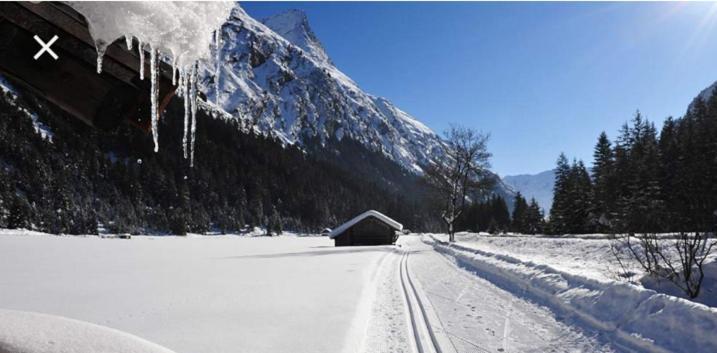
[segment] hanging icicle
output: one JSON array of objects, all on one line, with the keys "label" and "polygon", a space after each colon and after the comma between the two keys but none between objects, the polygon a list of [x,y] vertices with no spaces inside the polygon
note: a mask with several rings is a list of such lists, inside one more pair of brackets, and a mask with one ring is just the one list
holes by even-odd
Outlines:
[{"label": "hanging icicle", "polygon": [[158,152],[159,148],[158,133],[159,107],[158,105],[159,87],[159,78],[158,51],[151,46],[150,47],[150,56],[151,102],[151,127],[154,143],[154,152]]},{"label": "hanging icicle", "polygon": [[180,82],[182,93],[184,100],[184,125],[183,144],[183,148],[184,158],[187,159],[188,157],[188,148],[187,148],[189,128],[189,117],[191,106],[190,108],[189,91],[189,81],[186,69],[181,71],[180,72]]},{"label": "hanging icicle", "polygon": [[144,70],[145,72],[144,63],[144,55],[143,44],[141,40],[138,40],[138,48],[140,60],[140,65],[139,70],[140,76],[140,80],[144,80]]},{"label": "hanging icicle", "polygon": [[172,85],[175,86],[177,85],[176,79],[177,79],[176,75],[177,67],[177,55],[173,55],[172,66]]},{"label": "hanging icicle", "polygon": [[[157,49],[168,48],[172,55],[172,83],[185,100],[184,135],[183,141],[185,159],[191,157],[193,166],[196,125],[196,114],[198,107],[198,61],[206,59],[209,63],[214,53],[216,64],[216,103],[220,101],[219,87],[222,38],[221,26],[230,16],[236,5],[232,2],[221,1],[207,2],[73,2],[67,4],[85,17],[97,50],[97,73],[103,73],[103,58],[109,45],[124,37],[127,50],[131,51],[137,48],[139,59],[139,79],[143,81],[146,72],[144,47],[148,46],[149,53],[151,82],[150,86],[151,94],[150,109],[152,134],[156,152],[159,148],[158,127],[160,116],[160,66],[163,55]],[[139,120],[144,121],[147,117],[142,115]],[[215,53],[211,52],[213,46]],[[207,70],[212,70],[211,65]]]},{"label": "hanging icicle", "polygon": [[107,44],[103,41],[99,40],[95,42],[95,43],[97,54],[97,73],[100,74],[102,73],[103,58],[105,54],[107,48]]},{"label": "hanging icicle", "polygon": [[190,77],[190,87],[191,91],[190,93],[191,115],[191,127],[190,131],[191,135],[190,140],[190,167],[194,166],[195,139],[196,133],[196,122],[197,100],[197,80],[198,62],[196,62],[192,65],[192,69]]}]

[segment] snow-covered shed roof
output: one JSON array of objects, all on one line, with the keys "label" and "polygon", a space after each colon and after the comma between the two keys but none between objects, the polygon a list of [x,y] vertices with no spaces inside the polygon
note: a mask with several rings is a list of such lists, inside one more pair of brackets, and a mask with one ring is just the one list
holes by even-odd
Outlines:
[{"label": "snow-covered shed roof", "polygon": [[336,228],[329,234],[329,238],[334,238],[342,233],[354,225],[363,220],[369,217],[374,217],[398,231],[401,231],[403,228],[402,224],[377,211],[373,210],[369,210],[357,216]]}]

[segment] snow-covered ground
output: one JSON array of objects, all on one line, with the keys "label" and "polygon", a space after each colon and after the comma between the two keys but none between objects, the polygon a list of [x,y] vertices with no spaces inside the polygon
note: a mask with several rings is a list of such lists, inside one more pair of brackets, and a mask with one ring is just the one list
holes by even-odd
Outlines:
[{"label": "snow-covered ground", "polygon": [[0,352],[7,353],[86,353],[90,352],[105,353],[113,352],[134,353],[173,353],[172,351],[142,339],[120,331],[80,321],[44,314],[0,309]]},{"label": "snow-covered ground", "polygon": [[351,352],[358,348],[368,317],[367,289],[381,259],[390,253],[392,247],[367,247],[335,248],[327,237],[248,237],[226,236],[196,237],[134,237],[130,240],[36,235],[13,236],[0,234],[0,308],[50,314],[110,327],[145,339],[177,352]]},{"label": "snow-covered ground", "polygon": [[[354,352],[366,353],[397,352],[456,353],[473,352],[707,352],[717,348],[717,310],[627,284],[587,278],[597,273],[566,265],[559,270],[536,261],[555,261],[562,251],[597,252],[598,248],[581,249],[578,243],[541,249],[521,237],[485,241],[462,234],[457,245],[448,246],[434,239],[442,236],[400,236],[396,246],[336,248],[328,237],[191,236],[187,237],[138,236],[128,240],[111,238],[54,236],[34,232],[1,230],[0,241],[0,352],[78,352],[53,348],[76,339],[83,344],[116,342],[130,348],[108,352]],[[586,258],[582,266],[586,269],[600,260]]]},{"label": "snow-covered ground", "polygon": [[600,333],[562,322],[560,317],[545,307],[509,291],[500,288],[487,280],[456,266],[454,260],[443,256],[421,241],[419,237],[401,237],[401,246],[411,253],[409,259],[410,269],[421,286],[427,300],[435,310],[439,319],[439,323],[450,339],[451,348],[457,352],[606,352],[620,351],[608,342],[598,337]]},{"label": "snow-covered ground", "polygon": [[[562,262],[571,262],[570,257],[588,252],[574,243],[569,251],[556,249],[540,243],[551,239],[532,239],[534,250],[524,250],[531,246],[513,248],[511,242],[527,241],[521,237],[506,237],[500,251],[495,248],[488,248],[479,236],[461,235],[456,244],[448,244],[441,239],[443,235],[433,235],[424,237],[438,251],[446,255],[460,266],[520,297],[526,297],[549,308],[564,320],[578,326],[585,327],[619,347],[630,350],[654,352],[717,352],[717,309],[634,285],[615,281],[603,281],[588,277],[581,268],[590,266],[566,267]],[[542,249],[546,254],[538,255]]]},{"label": "snow-covered ground", "polygon": [[[487,234],[467,233],[457,233],[457,242],[464,246],[481,250],[496,254],[510,256],[525,261],[541,265],[546,265],[563,272],[603,282],[625,281],[620,275],[621,271],[620,265],[611,251],[611,242],[605,234],[595,234],[565,237],[549,237],[518,235],[492,236]],[[707,261],[705,278],[702,293],[696,301],[711,306],[717,306],[717,255]],[[681,291],[669,283],[654,283],[649,280],[650,288],[678,296],[685,296]],[[631,280],[637,284],[645,274],[639,264],[624,259],[624,264],[634,275]],[[438,239],[447,240],[446,235],[436,235]]]}]

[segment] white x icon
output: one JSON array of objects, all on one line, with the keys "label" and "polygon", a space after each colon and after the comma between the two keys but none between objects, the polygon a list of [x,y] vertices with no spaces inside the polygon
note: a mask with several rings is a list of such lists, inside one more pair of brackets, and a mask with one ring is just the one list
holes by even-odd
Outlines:
[{"label": "white x icon", "polygon": [[40,38],[36,35],[35,34],[34,38],[42,47],[40,51],[38,51],[34,57],[35,61],[36,60],[45,52],[46,52],[50,55],[56,60],[58,59],[58,58],[57,54],[49,47],[59,38],[56,34],[48,43],[44,43],[41,38]]}]

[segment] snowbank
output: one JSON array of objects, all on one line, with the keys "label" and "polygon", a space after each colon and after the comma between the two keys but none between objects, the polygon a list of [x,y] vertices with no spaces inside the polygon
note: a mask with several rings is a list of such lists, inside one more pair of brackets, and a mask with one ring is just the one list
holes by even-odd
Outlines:
[{"label": "snowbank", "polygon": [[172,351],[132,335],[113,329],[81,321],[43,314],[10,310],[0,310],[0,352],[5,353],[112,353],[172,353]]},{"label": "snowbank", "polygon": [[[641,284],[646,288],[665,294],[686,298],[686,294],[670,282],[665,280],[656,280],[649,277],[637,261],[627,258],[622,260],[625,270],[630,277],[626,278],[621,266],[611,251],[611,245],[624,246],[624,244],[613,243],[606,234],[593,234],[589,237],[557,237],[521,235],[490,235],[483,233],[470,233],[462,232],[456,234],[456,239],[459,244],[475,249],[481,250],[496,254],[511,256],[537,264],[547,265],[559,271],[592,279],[603,282],[623,281],[628,280],[635,284]],[[691,300],[713,307],[717,307],[717,253],[705,263],[705,277],[702,291],[699,297]],[[670,234],[663,234],[664,241],[673,241]],[[441,240],[447,240],[446,235],[433,235]],[[670,256],[678,257],[677,252]]]},{"label": "snowbank", "polygon": [[627,348],[657,352],[667,352],[684,353],[717,351],[717,309],[628,284],[616,282],[607,283],[559,271],[549,266],[526,262],[507,255],[500,255],[457,244],[450,244],[432,237],[431,242],[436,250],[455,258],[459,265],[466,267],[494,283],[512,292],[529,296],[569,319],[573,319],[608,334],[615,343]]}]

